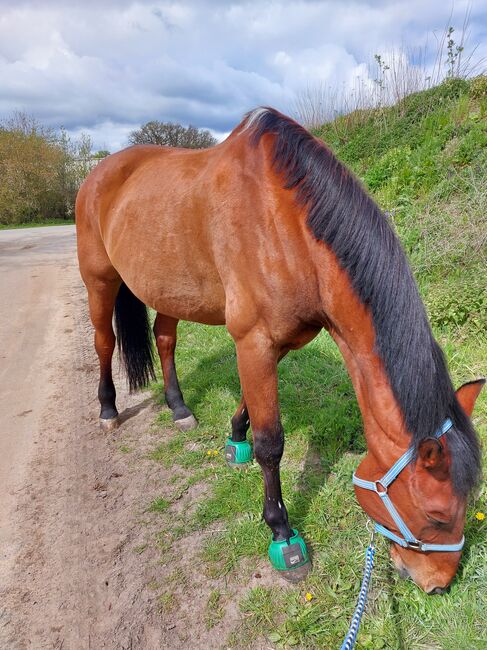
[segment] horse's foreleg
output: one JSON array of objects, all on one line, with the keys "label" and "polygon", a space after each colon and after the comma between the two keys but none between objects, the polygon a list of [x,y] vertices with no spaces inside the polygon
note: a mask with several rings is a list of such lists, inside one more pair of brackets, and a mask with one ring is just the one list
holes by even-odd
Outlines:
[{"label": "horse's foreleg", "polygon": [[99,360],[100,371],[98,393],[101,408],[100,415],[100,426],[105,430],[116,428],[118,421],[118,413],[115,402],[116,392],[112,377],[112,360],[115,344],[115,337],[112,325],[113,312],[116,298],[121,282],[119,277],[105,282],[98,280],[87,283],[90,317],[95,330],[95,347]]},{"label": "horse's foreleg", "polygon": [[305,545],[301,538],[298,545],[296,535],[289,525],[287,511],[282,498],[280,475],[280,464],[284,447],[284,434],[279,414],[277,378],[277,363],[283,355],[268,341],[251,334],[237,342],[237,356],[240,379],[253,433],[254,455],[262,470],[264,482],[264,500],[263,517],[272,531],[273,539],[270,550],[274,552],[273,565],[282,570],[284,577],[292,579],[302,579],[309,569],[309,563]]},{"label": "horse's foreleg", "polygon": [[[231,420],[231,426],[232,430],[231,437],[231,441],[235,443],[244,442],[246,441],[246,437],[250,424],[249,413],[245,401],[243,394],[236,411]],[[282,349],[278,356],[278,362],[286,355],[289,350],[287,349]],[[250,449],[248,453],[251,453]]]},{"label": "horse's foreleg", "polygon": [[178,320],[158,313],[154,325],[154,332],[157,347],[160,358],[164,381],[165,396],[166,402],[173,413],[173,419],[177,427],[184,431],[191,430],[197,426],[197,420],[186,405],[180,388],[175,365],[175,351],[177,339],[177,328]]}]

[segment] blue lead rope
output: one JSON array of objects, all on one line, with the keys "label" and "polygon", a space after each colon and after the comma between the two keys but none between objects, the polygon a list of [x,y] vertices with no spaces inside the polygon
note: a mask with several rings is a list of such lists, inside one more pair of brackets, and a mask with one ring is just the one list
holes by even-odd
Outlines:
[{"label": "blue lead rope", "polygon": [[374,563],[374,556],[376,551],[372,541],[366,551],[366,556],[364,574],[358,599],[356,608],[352,618],[348,632],[341,647],[341,650],[351,650],[354,648],[358,631],[366,603],[368,591],[370,584],[371,576]]}]

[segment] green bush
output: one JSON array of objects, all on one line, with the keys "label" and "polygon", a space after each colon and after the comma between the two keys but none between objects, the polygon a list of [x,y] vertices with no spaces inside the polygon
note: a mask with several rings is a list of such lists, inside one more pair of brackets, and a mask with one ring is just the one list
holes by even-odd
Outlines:
[{"label": "green bush", "polygon": [[[90,170],[92,144],[89,136],[82,134],[78,141],[72,142],[64,130],[58,134],[44,127],[34,119],[22,113],[16,113],[0,127],[0,224],[7,225],[35,222],[41,222],[73,218],[75,200],[78,188]],[[104,157],[109,152],[100,152],[99,158]]]}]

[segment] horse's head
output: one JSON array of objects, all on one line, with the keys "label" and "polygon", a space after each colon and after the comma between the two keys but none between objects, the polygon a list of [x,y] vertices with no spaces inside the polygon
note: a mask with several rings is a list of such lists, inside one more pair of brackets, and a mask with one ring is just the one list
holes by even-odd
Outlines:
[{"label": "horse's head", "polygon": [[[376,456],[368,453],[356,474],[372,482],[366,489],[360,489],[360,477],[358,481],[357,498],[368,515],[387,529],[381,532],[391,539],[391,556],[402,577],[410,576],[416,584],[429,594],[444,593],[455,575],[459,565],[465,520],[467,496],[459,491],[452,476],[452,453],[448,432],[442,436],[428,438],[420,442],[412,461],[384,488],[380,481],[391,467],[382,467]],[[465,413],[470,417],[477,397],[483,386],[485,379],[463,385],[456,393],[458,401]],[[390,501],[399,516],[399,521],[384,501]],[[413,541],[408,543],[409,532]],[[402,526],[401,521],[405,524],[406,532]]]}]

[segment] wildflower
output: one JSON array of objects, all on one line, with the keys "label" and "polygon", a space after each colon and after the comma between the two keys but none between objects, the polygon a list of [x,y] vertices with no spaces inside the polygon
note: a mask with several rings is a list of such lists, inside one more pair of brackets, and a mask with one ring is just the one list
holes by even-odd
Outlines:
[{"label": "wildflower", "polygon": [[210,450],[208,450],[207,453],[208,456],[212,456],[212,451]]},{"label": "wildflower", "polygon": [[305,600],[308,602],[310,602],[314,597],[312,593],[308,592],[305,595]]},{"label": "wildflower", "polygon": [[475,518],[479,521],[483,521],[485,518],[486,517],[485,513],[479,511],[475,514]]},{"label": "wildflower", "polygon": [[218,456],[219,454],[219,450],[217,449],[213,451],[213,456]]}]

